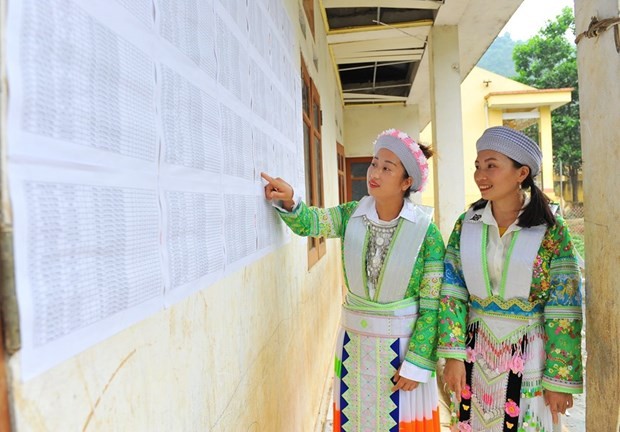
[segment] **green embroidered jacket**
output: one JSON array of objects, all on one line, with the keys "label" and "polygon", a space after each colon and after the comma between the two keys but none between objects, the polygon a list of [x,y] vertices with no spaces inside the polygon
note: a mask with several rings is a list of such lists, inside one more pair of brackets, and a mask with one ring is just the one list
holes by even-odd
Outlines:
[{"label": "green embroidered jacket", "polygon": [[[546,357],[545,368],[542,379],[542,388],[565,393],[581,393],[583,389],[582,375],[581,342],[582,316],[581,276],[576,255],[566,223],[562,217],[556,215],[556,225],[547,229],[534,263],[531,287],[528,299],[519,299],[531,310],[535,308],[543,310],[546,339],[545,351]],[[446,249],[445,269],[440,304],[438,353],[440,357],[466,359],[467,316],[470,300],[462,270],[460,252],[460,241],[464,214],[457,220]]]},{"label": "green embroidered jacket", "polygon": [[[443,273],[443,260],[445,249],[444,243],[440,233],[435,224],[431,222],[415,263],[407,288],[403,290],[403,298],[416,298],[420,303],[419,316],[416,322],[405,359],[409,362],[423,369],[434,371],[437,358],[436,352],[439,297]],[[296,235],[343,239],[348,222],[358,205],[358,201],[352,201],[338,206],[326,209],[308,206],[302,202],[291,212],[278,211],[281,218]],[[344,240],[341,244],[343,265],[344,269]],[[345,283],[349,286],[345,274]]]}]

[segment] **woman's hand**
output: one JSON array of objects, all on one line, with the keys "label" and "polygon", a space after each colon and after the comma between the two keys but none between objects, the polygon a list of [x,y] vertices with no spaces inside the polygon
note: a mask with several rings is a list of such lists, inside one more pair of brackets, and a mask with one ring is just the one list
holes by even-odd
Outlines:
[{"label": "woman's hand", "polygon": [[392,380],[394,384],[392,388],[392,392],[399,390],[407,391],[411,391],[415,390],[418,386],[419,382],[408,379],[399,375],[400,367],[394,375]]},{"label": "woman's hand", "polygon": [[466,384],[466,374],[464,361],[457,359],[447,359],[445,365],[443,374],[444,382],[447,386],[449,390],[455,393],[457,401],[461,403],[461,393]]},{"label": "woman's hand", "polygon": [[573,407],[573,398],[572,394],[562,393],[548,390],[544,390],[544,396],[545,404],[549,407],[551,411],[554,425],[555,423],[556,425],[559,421],[558,413],[565,414],[566,410]]},{"label": "woman's hand", "polygon": [[286,182],[280,178],[273,178],[261,171],[261,177],[268,182],[265,186],[265,196],[267,200],[282,200],[283,206],[287,211],[291,211],[294,205],[293,194],[294,196],[293,188]]}]

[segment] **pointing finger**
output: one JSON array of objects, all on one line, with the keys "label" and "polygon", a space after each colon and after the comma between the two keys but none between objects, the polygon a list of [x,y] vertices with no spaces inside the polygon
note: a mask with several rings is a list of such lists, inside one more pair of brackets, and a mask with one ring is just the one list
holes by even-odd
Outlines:
[{"label": "pointing finger", "polygon": [[261,172],[261,174],[260,174],[263,179],[272,184],[275,184],[276,182],[276,180],[269,176],[267,173]]}]

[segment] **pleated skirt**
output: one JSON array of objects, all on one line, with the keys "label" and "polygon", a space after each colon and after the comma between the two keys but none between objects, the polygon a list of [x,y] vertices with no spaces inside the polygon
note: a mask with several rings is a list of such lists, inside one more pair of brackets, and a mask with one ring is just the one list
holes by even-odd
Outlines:
[{"label": "pleated skirt", "polygon": [[[393,386],[392,378],[403,361],[408,349],[410,336],[394,337],[377,332],[377,328],[394,326],[385,322],[385,317],[376,317],[368,316],[361,320],[357,328],[341,326],[335,358],[334,398],[334,432],[431,432],[440,430],[438,407],[438,393],[435,375],[426,383],[420,383],[414,391],[390,391]],[[407,328],[412,329],[413,325],[409,323]]]}]

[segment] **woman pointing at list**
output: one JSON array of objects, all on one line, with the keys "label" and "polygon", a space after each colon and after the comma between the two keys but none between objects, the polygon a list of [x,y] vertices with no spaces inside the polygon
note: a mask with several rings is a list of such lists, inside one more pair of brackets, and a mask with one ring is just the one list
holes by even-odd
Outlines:
[{"label": "woman pointing at list", "polygon": [[296,196],[292,187],[282,179],[271,177],[264,173],[266,198],[272,201],[282,219],[294,233],[303,236],[322,236],[342,239],[343,267],[347,291],[342,310],[341,326],[335,358],[334,407],[334,431],[365,430],[388,431],[408,430],[425,431],[439,431],[438,398],[435,374],[438,302],[443,272],[444,242],[431,218],[432,208],[416,205],[409,198],[410,194],[421,190],[428,177],[428,159],[432,154],[429,148],[420,145],[403,132],[392,129],[380,134],[374,144],[374,156],[367,173],[368,197],[327,209],[307,206]]}]

